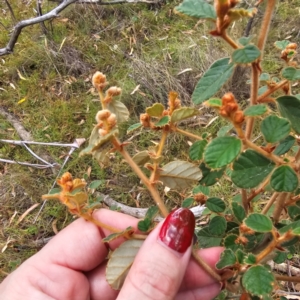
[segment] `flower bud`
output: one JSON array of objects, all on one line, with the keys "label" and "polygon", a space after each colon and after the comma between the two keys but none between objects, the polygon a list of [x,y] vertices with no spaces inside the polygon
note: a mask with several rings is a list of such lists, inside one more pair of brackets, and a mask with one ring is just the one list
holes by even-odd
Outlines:
[{"label": "flower bud", "polygon": [[245,119],[243,111],[239,110],[235,113],[234,118],[234,120],[233,120],[236,124],[240,124],[244,122]]},{"label": "flower bud", "polygon": [[233,112],[234,112],[238,110],[238,106],[237,103],[233,102],[231,102],[227,104],[224,106],[224,108],[226,111],[228,115]]},{"label": "flower bud", "polygon": [[227,118],[228,117],[227,110],[226,112],[225,108],[222,107],[220,110],[219,114],[223,117]]},{"label": "flower bud", "polygon": [[146,113],[140,115],[140,120],[141,124],[145,127],[150,127],[150,116]]},{"label": "flower bud", "polygon": [[96,113],[96,122],[98,123],[103,120],[107,119],[111,114],[112,113],[108,110],[107,109],[103,110],[98,111],[97,115]]},{"label": "flower bud", "polygon": [[115,86],[111,87],[106,91],[106,92],[108,96],[112,96],[111,97],[120,95],[122,90],[120,90],[122,89]]},{"label": "flower bud", "polygon": [[286,48],[286,49],[290,49],[295,50],[297,49],[297,44],[295,43],[291,43],[287,45]]},{"label": "flower bud", "polygon": [[107,119],[107,123],[109,124],[110,128],[114,127],[117,123],[117,119],[115,114],[111,114]]},{"label": "flower bud", "polygon": [[92,83],[94,87],[98,90],[102,90],[108,83],[106,80],[106,76],[102,73],[98,71],[93,75],[92,79]]},{"label": "flower bud", "polygon": [[102,129],[102,128],[98,130],[99,135],[103,137],[104,136],[108,133],[106,129]]},{"label": "flower bud", "polygon": [[223,94],[222,101],[222,105],[227,105],[229,103],[235,102],[235,98],[233,94],[230,92],[226,93],[224,96]]},{"label": "flower bud", "polygon": [[177,98],[174,102],[174,109],[176,109],[181,107],[181,101]]},{"label": "flower bud", "polygon": [[72,177],[71,173],[67,172],[63,174],[60,180],[61,183],[65,183],[69,181],[72,181]]}]

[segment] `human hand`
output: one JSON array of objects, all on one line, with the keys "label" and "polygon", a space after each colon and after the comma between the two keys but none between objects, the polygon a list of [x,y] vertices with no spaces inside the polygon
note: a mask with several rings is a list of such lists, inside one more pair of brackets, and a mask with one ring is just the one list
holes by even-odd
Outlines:
[{"label": "human hand", "polygon": [[[213,299],[220,291],[220,283],[216,282],[191,259],[191,241],[181,240],[181,246],[175,243],[170,242],[170,232],[174,227],[175,221],[171,217],[171,222],[161,222],[146,239],[137,256],[120,292],[112,290],[105,278],[106,258],[109,251],[101,239],[111,233],[104,229],[100,229],[93,224],[82,219],[77,220],[65,228],[56,236],[41,250],[25,262],[5,279],[0,286],[0,296],[1,300],[38,299],[57,299],[68,300],[103,299],[107,300],[114,299],[127,300],[158,299],[195,300],[199,299],[206,300]],[[119,213],[103,209],[95,212],[94,217],[102,222],[120,229],[130,226],[137,227],[138,219]],[[217,247],[199,250],[200,255],[212,268],[219,258],[222,248]],[[109,243],[111,250],[117,247],[125,240],[119,239]],[[179,226],[174,232],[178,238],[178,230]]]}]

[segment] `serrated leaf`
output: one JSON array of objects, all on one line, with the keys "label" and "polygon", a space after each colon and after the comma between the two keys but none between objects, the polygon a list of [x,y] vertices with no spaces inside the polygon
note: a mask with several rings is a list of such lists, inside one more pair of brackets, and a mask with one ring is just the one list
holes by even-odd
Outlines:
[{"label": "serrated leaf", "polygon": [[264,215],[257,213],[251,213],[244,221],[244,223],[251,229],[257,232],[263,233],[272,231],[273,227],[273,226],[272,222],[270,218]]},{"label": "serrated leaf", "polygon": [[121,123],[127,121],[129,118],[129,112],[126,106],[120,101],[116,100],[112,100],[112,101],[108,103],[107,108],[110,112],[115,114],[117,118],[118,123]]},{"label": "serrated leaf", "polygon": [[142,127],[142,124],[141,123],[138,123],[134,124],[130,126],[129,127],[127,130],[127,134],[133,131]]},{"label": "serrated leaf", "polygon": [[240,249],[237,249],[236,253],[235,251],[237,259],[240,264],[242,264],[244,259],[246,255],[247,254]]},{"label": "serrated leaf", "polygon": [[300,220],[293,222],[279,229],[279,233],[282,234],[286,233],[287,231],[295,229],[300,227]]},{"label": "serrated leaf", "polygon": [[217,133],[217,137],[222,137],[227,135],[230,130],[234,127],[231,123],[230,125],[228,125],[221,127],[221,128]]},{"label": "serrated leaf", "polygon": [[269,81],[270,79],[270,75],[267,73],[262,73],[259,78],[259,81]]},{"label": "serrated leaf", "polygon": [[91,189],[96,189],[104,182],[101,180],[94,180],[96,181],[92,181],[89,185],[88,187]]},{"label": "serrated leaf", "polygon": [[247,116],[260,116],[266,113],[268,110],[267,106],[263,104],[257,104],[259,105],[254,105],[249,107],[244,111],[244,115]]},{"label": "serrated leaf", "polygon": [[294,219],[298,217],[299,215],[300,217],[300,207],[296,205],[291,205],[293,206],[288,206],[287,209],[289,215],[291,219]]},{"label": "serrated leaf", "polygon": [[223,243],[226,248],[227,249],[231,249],[232,251],[236,251],[238,249],[242,247],[240,245],[236,243],[237,238],[238,240],[238,235],[236,234],[230,234],[226,236],[223,242]]},{"label": "serrated leaf", "polygon": [[147,218],[151,220],[152,220],[158,215],[159,211],[158,205],[157,207],[156,205],[154,206],[149,207],[146,213],[145,218]]},{"label": "serrated leaf", "polygon": [[175,110],[174,110],[171,116],[171,122],[174,123],[178,122],[185,119],[190,118],[190,117],[198,115],[200,113],[197,109],[189,107],[182,107]]},{"label": "serrated leaf", "polygon": [[213,235],[217,236],[221,236],[225,233],[226,229],[226,221],[224,217],[219,216],[215,216],[210,222],[208,228],[209,228],[209,232]]},{"label": "serrated leaf", "polygon": [[204,105],[208,106],[209,107],[213,107],[220,108],[222,105],[222,100],[219,98],[212,98],[210,99],[206,101],[205,101]]},{"label": "serrated leaf", "polygon": [[220,168],[225,166],[233,161],[237,157],[241,150],[242,144],[240,139],[233,137],[225,136],[227,137],[218,137],[212,140],[208,145],[205,150],[204,155],[204,159],[207,165],[212,168]]},{"label": "serrated leaf", "polygon": [[276,155],[282,155],[286,153],[291,149],[294,144],[296,140],[293,136],[290,135],[285,138],[285,139],[281,141],[274,151],[273,153]]},{"label": "serrated leaf", "polygon": [[277,255],[273,258],[274,262],[278,264],[283,263],[287,258],[287,253],[285,252],[280,251],[276,251]]},{"label": "serrated leaf", "polygon": [[208,169],[204,163],[200,163],[200,168],[202,172],[202,179],[198,183],[204,186],[209,186],[213,185],[220,180],[225,170],[225,168],[221,168],[220,170],[211,170],[209,167]]},{"label": "serrated leaf", "polygon": [[250,149],[243,152],[233,164],[233,169],[232,173],[231,178],[234,184],[241,188],[253,188],[260,184],[268,175],[272,171],[275,166],[273,162],[266,158],[262,155]]},{"label": "serrated leaf", "polygon": [[197,186],[193,189],[192,193],[194,194],[203,193],[204,195],[209,196],[210,191],[209,188],[210,187],[200,185],[198,186]]},{"label": "serrated leaf", "polygon": [[236,218],[239,222],[243,222],[244,218],[246,217],[246,213],[243,207],[236,202],[232,202],[232,207],[233,213]]},{"label": "serrated leaf", "polygon": [[139,221],[138,224],[138,229],[143,232],[148,232],[148,230],[152,227],[152,223],[151,219],[147,218],[144,219]]},{"label": "serrated leaf", "polygon": [[206,207],[210,209],[212,211],[218,213],[225,211],[226,206],[225,202],[221,199],[219,198],[214,197],[207,199],[206,203]]},{"label": "serrated leaf", "polygon": [[268,294],[272,292],[275,280],[274,275],[266,268],[260,265],[256,265],[249,268],[245,273],[242,278],[242,283],[244,287],[247,291],[253,295],[262,296]]},{"label": "serrated leaf", "polygon": [[290,124],[288,120],[284,118],[280,118],[274,115],[270,115],[263,120],[261,124],[261,131],[264,136],[265,140],[269,143],[275,143],[285,138],[290,132],[291,128]]},{"label": "serrated leaf", "polygon": [[298,179],[297,175],[293,169],[289,166],[283,165],[275,169],[275,170],[272,175],[271,178],[270,182],[272,187],[275,191],[282,192],[291,192],[295,190],[298,186]]},{"label": "serrated leaf", "polygon": [[231,249],[225,249],[221,254],[220,260],[217,262],[216,267],[216,268],[220,270],[225,268],[228,267],[233,266],[237,261],[237,259],[234,253]]},{"label": "serrated leaf", "polygon": [[191,197],[189,198],[184,199],[184,200],[181,205],[181,207],[185,208],[189,208],[193,205],[194,201],[194,198]]},{"label": "serrated leaf", "polygon": [[198,167],[191,163],[183,161],[174,161],[165,165],[160,173],[160,179],[164,184],[172,189],[175,188],[179,188],[183,189],[187,187],[200,180],[202,176],[200,169]]},{"label": "serrated leaf", "polygon": [[126,235],[130,234],[134,232],[134,230],[131,226],[129,227],[128,227],[124,230],[123,231],[111,234],[101,240],[105,243],[108,243],[120,237],[124,237]]},{"label": "serrated leaf", "polygon": [[107,264],[106,273],[106,279],[109,284],[112,288],[116,290],[120,290],[124,282],[130,268],[136,256],[144,241],[142,240],[136,240],[132,239],[124,242],[113,252]]},{"label": "serrated leaf", "polygon": [[223,237],[217,237],[212,235],[209,230],[207,225],[207,227],[202,228],[201,230],[196,233],[200,247],[203,248],[208,248],[218,246],[220,245],[222,238]]},{"label": "serrated leaf", "polygon": [[219,60],[218,60],[211,65],[209,69],[198,82],[194,91],[192,95],[192,100],[194,104],[199,104],[208,99],[216,94],[219,90],[227,81],[232,76],[234,69],[234,64],[229,62],[231,58],[224,58]]},{"label": "serrated leaf", "polygon": [[150,156],[148,151],[146,150],[139,152],[132,157],[133,161],[138,165],[140,166],[144,166],[146,163],[150,161]]},{"label": "serrated leaf", "polygon": [[244,258],[244,262],[245,264],[249,264],[252,265],[256,263],[256,256],[251,253],[249,254]]},{"label": "serrated leaf", "polygon": [[160,103],[156,103],[154,104],[153,105],[153,106],[147,108],[146,111],[147,114],[152,117],[161,117],[164,110],[164,106]]},{"label": "serrated leaf", "polygon": [[292,128],[294,129],[297,134],[300,134],[300,121],[299,123],[300,117],[300,100],[297,98],[293,96],[281,96],[276,99],[277,102],[279,107],[280,114],[284,117],[288,119],[291,123]]},{"label": "serrated leaf", "polygon": [[191,160],[200,160],[202,159],[204,150],[208,142],[206,141],[208,140],[201,140],[197,141],[190,147],[189,152],[189,156]]},{"label": "serrated leaf", "polygon": [[285,67],[287,68],[283,69],[282,73],[282,77],[288,80],[292,81],[299,80],[300,78],[300,70],[293,67]]},{"label": "serrated leaf", "polygon": [[189,16],[201,19],[211,19],[215,20],[216,18],[216,13],[214,7],[205,1],[199,0],[184,0],[179,6],[175,7],[175,11]]},{"label": "serrated leaf", "polygon": [[232,60],[234,63],[241,64],[246,64],[254,62],[255,60],[259,58],[261,53],[259,49],[254,45],[252,44],[248,44],[250,45],[247,45],[243,48],[236,49],[232,54]]},{"label": "serrated leaf", "polygon": [[277,41],[274,43],[275,47],[276,47],[281,50],[283,50],[287,47],[286,46],[290,44],[290,41],[286,40],[281,40],[283,41]]},{"label": "serrated leaf", "polygon": [[245,46],[249,44],[253,38],[253,36],[248,36],[250,37],[242,37],[238,39],[239,44],[242,44],[240,45]]},{"label": "serrated leaf", "polygon": [[156,127],[162,127],[170,123],[170,116],[165,116],[163,117],[156,123],[155,124]]}]

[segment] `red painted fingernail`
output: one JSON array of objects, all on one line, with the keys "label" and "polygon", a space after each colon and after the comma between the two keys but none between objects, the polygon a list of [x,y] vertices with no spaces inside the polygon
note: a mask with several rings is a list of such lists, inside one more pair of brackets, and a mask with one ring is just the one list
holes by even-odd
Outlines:
[{"label": "red painted fingernail", "polygon": [[166,245],[170,248],[180,253],[184,253],[191,244],[193,238],[195,226],[195,218],[193,213],[189,209],[183,208],[179,208],[169,214],[163,224],[159,234],[159,239]]}]

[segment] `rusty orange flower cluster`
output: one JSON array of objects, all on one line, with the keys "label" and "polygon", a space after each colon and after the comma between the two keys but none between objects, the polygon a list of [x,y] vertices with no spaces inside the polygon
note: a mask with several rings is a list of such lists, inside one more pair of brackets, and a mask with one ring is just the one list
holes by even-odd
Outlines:
[{"label": "rusty orange flower cluster", "polygon": [[245,119],[243,111],[239,109],[239,107],[233,94],[229,92],[225,94],[222,98],[222,105],[220,109],[220,115],[231,120],[232,120],[233,123],[237,124],[241,124],[243,123]]},{"label": "rusty orange flower cluster", "polygon": [[108,134],[111,130],[113,128],[117,125],[117,119],[116,115],[110,112],[109,110],[105,109],[104,110],[100,110],[96,115],[96,117],[97,127],[99,128],[99,132],[98,130],[100,136],[104,136]]},{"label": "rusty orange flower cluster", "polygon": [[281,59],[282,59],[288,63],[290,64],[288,65],[296,66],[297,64],[296,62],[292,62],[293,57],[297,54],[296,50],[297,48],[297,44],[295,43],[289,43],[286,47],[281,53]]}]

